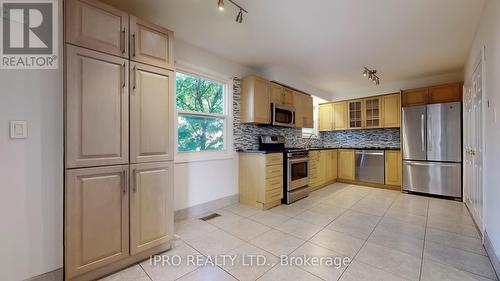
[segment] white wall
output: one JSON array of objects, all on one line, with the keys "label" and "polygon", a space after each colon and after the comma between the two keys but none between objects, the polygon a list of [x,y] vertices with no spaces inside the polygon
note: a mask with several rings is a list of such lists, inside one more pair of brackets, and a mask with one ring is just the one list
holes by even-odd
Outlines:
[{"label": "white wall", "polygon": [[[0,70],[0,84],[2,88],[0,95],[0,251],[0,280],[18,281],[60,268],[63,263],[63,142],[63,97],[62,70],[60,66],[59,70]],[[9,138],[9,120],[28,120],[28,138],[24,140],[13,140]]]},{"label": "white wall", "polygon": [[484,9],[480,26],[475,38],[465,69],[465,78],[470,77],[476,60],[480,54],[480,50],[484,45],[486,50],[485,75],[486,83],[484,91],[486,98],[489,102],[489,106],[484,113],[485,119],[485,133],[484,137],[485,143],[484,163],[485,213],[485,221],[486,231],[490,238],[496,252],[497,257],[500,257],[500,220],[498,216],[500,213],[500,174],[498,173],[500,166],[500,78],[500,1],[496,0],[488,0]]}]

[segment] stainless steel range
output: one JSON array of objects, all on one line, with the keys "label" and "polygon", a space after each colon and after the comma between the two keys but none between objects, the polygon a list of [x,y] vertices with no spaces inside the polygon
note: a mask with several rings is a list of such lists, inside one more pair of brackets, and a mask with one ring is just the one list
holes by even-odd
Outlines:
[{"label": "stainless steel range", "polygon": [[283,151],[283,163],[284,167],[283,177],[284,189],[282,203],[289,204],[308,196],[310,192],[309,183],[309,154],[307,149],[299,148],[285,148],[285,138],[282,136],[261,136],[259,140],[259,150],[266,151]]}]

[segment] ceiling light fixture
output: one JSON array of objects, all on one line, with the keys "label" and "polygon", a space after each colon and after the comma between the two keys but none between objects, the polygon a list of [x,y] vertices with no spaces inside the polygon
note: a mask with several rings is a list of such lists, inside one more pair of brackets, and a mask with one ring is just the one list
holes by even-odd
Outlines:
[{"label": "ceiling light fixture", "polygon": [[377,71],[378,70],[371,70],[364,66],[363,77],[368,77],[368,79],[372,81],[374,84],[379,85],[380,83],[380,78],[376,75]]},{"label": "ceiling light fixture", "polygon": [[[241,23],[242,23],[243,19],[243,12],[248,13],[248,11],[246,10],[238,4],[236,3],[232,0],[228,0],[228,1],[239,9],[239,11],[236,18],[236,22]],[[218,0],[218,7],[220,11],[224,10],[224,0]]]}]

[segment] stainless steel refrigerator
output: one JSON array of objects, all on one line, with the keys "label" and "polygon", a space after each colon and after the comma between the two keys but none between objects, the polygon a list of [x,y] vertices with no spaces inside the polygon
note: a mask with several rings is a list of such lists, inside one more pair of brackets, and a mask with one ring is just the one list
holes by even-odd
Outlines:
[{"label": "stainless steel refrigerator", "polygon": [[404,191],[424,193],[458,198],[462,198],[462,113],[461,102],[452,103],[436,104],[420,106],[403,107],[402,114],[403,186]]}]

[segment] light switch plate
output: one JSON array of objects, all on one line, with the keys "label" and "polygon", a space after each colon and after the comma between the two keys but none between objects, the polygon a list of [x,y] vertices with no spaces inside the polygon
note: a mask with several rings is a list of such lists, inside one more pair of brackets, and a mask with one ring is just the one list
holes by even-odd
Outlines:
[{"label": "light switch plate", "polygon": [[27,121],[23,120],[11,120],[10,123],[10,137],[13,139],[26,139],[28,134],[27,133]]}]

